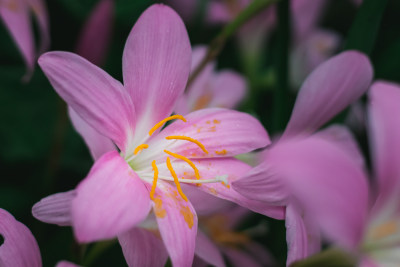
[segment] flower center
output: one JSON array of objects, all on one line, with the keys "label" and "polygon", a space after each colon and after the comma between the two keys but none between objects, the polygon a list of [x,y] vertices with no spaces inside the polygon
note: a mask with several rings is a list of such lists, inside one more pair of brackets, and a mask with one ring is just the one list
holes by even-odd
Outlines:
[{"label": "flower center", "polygon": [[[154,196],[157,184],[158,179],[160,179],[174,182],[179,194],[185,201],[189,201],[181,189],[180,183],[193,183],[197,185],[205,183],[215,183],[222,182],[224,185],[229,186],[227,180],[227,175],[217,176],[211,179],[204,179],[200,180],[200,173],[198,169],[194,163],[188,158],[183,156],[164,149],[163,151],[170,156],[177,159],[181,160],[185,162],[193,169],[196,179],[184,179],[186,178],[179,179],[172,165],[170,157],[167,156],[166,161],[166,165],[172,177],[161,175],[159,173],[157,165],[154,159],[151,164],[153,169],[153,181],[150,193],[150,197],[154,202]],[[197,140],[193,138],[185,136],[176,135],[164,137],[167,140],[182,140],[190,142],[196,144],[205,154],[209,154],[209,153],[203,144]],[[179,115],[174,115],[164,119],[156,124],[149,132],[150,137],[155,131],[163,126],[167,122],[171,120],[179,119],[186,123],[187,121],[183,116]],[[137,146],[134,151],[134,155],[126,159],[127,163],[131,160],[138,154],[143,150],[149,148],[149,145],[144,143]],[[150,178],[148,172],[142,171],[136,171],[142,177]]]}]

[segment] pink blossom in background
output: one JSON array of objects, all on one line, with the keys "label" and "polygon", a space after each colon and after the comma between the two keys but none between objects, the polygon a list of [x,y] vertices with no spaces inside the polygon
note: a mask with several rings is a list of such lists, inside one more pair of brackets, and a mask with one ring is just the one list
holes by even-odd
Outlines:
[{"label": "pink blossom in background", "polygon": [[[3,0],[0,4],[0,17],[4,23],[14,41],[19,49],[25,63],[27,69],[27,73],[25,78],[29,78],[32,74],[35,62],[38,56],[46,50],[48,49],[50,43],[49,28],[47,10],[44,1],[40,0]],[[33,26],[31,22],[31,14],[32,12],[39,26],[40,40],[39,48],[35,48],[35,43],[33,33]]]},{"label": "pink blossom in background", "polygon": [[95,7],[84,25],[79,37],[76,49],[76,53],[85,58],[95,65],[100,66],[104,64],[109,45],[111,41],[114,16],[114,0],[101,0]]},{"label": "pink blossom in background", "polygon": [[4,240],[0,247],[0,266],[5,267],[42,267],[42,262],[39,247],[34,237],[29,229],[23,224],[18,221],[9,213],[6,210],[0,209],[0,234]]},{"label": "pink blossom in background", "polygon": [[[65,211],[70,209],[70,218],[76,239],[83,243],[119,237],[126,259],[126,250],[138,245],[134,235],[149,235],[134,227],[145,221],[151,210],[163,241],[174,266],[190,266],[193,260],[197,227],[197,215],[179,183],[202,184],[195,188],[253,209],[260,213],[276,218],[283,218],[283,208],[260,205],[243,197],[229,186],[251,167],[232,157],[265,146],[269,143],[268,134],[257,120],[246,114],[224,109],[206,109],[191,113],[186,116],[169,116],[177,100],[183,93],[190,70],[191,52],[189,40],[183,22],[172,9],[163,5],[153,5],[144,12],[131,31],[126,44],[123,57],[123,71],[124,85],[86,60],[74,54],[65,52],[52,52],[44,54],[39,60],[39,64],[55,89],[75,113],[70,117],[79,119],[74,123],[83,136],[101,135],[106,138],[95,138],[89,143],[92,154],[97,159],[88,175],[73,191],[52,196],[53,202],[49,206],[59,205],[60,214],[54,214],[42,205],[36,206],[33,211],[36,217],[41,218],[40,214],[45,214],[45,221],[60,221],[65,224]],[[178,119],[160,132],[165,122],[174,119]],[[59,199],[70,198],[70,205],[60,204]],[[252,132],[252,139],[245,138],[248,131]],[[109,139],[117,146],[120,153],[111,145]],[[154,237],[148,241],[153,245]]]},{"label": "pink blossom in background", "polygon": [[[280,146],[285,144],[285,140],[300,140],[314,134],[323,139],[334,141],[338,146],[347,147],[346,151],[358,160],[358,164],[362,165],[358,151],[351,134],[344,127],[331,127],[321,132],[313,133],[363,94],[368,88],[372,79],[372,67],[367,57],[360,52],[348,51],[340,54],[323,63],[312,72],[303,84],[298,94],[290,120],[281,138],[272,146],[271,150],[278,151]],[[286,220],[288,251],[288,265],[297,260],[302,259],[320,250],[320,242],[319,231],[309,214],[304,212],[302,206],[292,199],[293,192],[283,181],[280,174],[271,168],[270,150],[268,148],[263,154],[262,158],[263,162],[257,166],[241,179],[233,183],[233,187],[239,192],[247,197],[269,205],[286,205]],[[297,169],[286,167],[294,172]],[[349,209],[355,208],[349,205]]]},{"label": "pink blossom in background", "polygon": [[320,64],[328,59],[336,53],[342,40],[338,34],[327,30],[315,29],[304,39],[293,46],[290,56],[290,81],[293,88],[299,88],[308,75]]},{"label": "pink blossom in background", "polygon": [[[185,114],[199,109],[216,107],[223,108],[236,108],[246,95],[247,88],[245,79],[238,73],[231,70],[227,70],[215,71],[215,63],[213,62],[208,64],[201,74],[196,78],[192,84],[181,97],[178,101],[175,111],[178,114]],[[193,48],[192,57],[192,64],[191,71],[194,71],[205,55],[207,48],[204,46],[198,46]]]},{"label": "pink blossom in background", "polygon": [[348,153],[348,146],[338,146],[336,141],[330,140],[317,135],[301,140],[287,140],[271,149],[266,157],[272,172],[277,172],[290,189],[295,202],[303,207],[316,227],[320,229],[329,240],[343,247],[347,252],[353,253],[360,267],[375,266],[396,266],[400,260],[400,256],[398,252],[400,248],[400,198],[400,168],[398,163],[400,159],[400,120],[392,114],[400,114],[400,86],[387,82],[380,81],[373,84],[369,93],[368,115],[370,145],[372,158],[374,179],[369,180],[364,171],[364,165],[353,155]]}]

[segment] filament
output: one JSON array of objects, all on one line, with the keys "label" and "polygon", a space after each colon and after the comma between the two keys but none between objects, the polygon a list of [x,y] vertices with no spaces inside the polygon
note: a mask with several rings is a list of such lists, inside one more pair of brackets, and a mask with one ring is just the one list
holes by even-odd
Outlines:
[{"label": "filament", "polygon": [[157,123],[149,132],[150,137],[158,128],[159,128],[165,123],[171,120],[178,119],[182,120],[182,121],[186,122],[186,119],[181,115],[172,115],[174,116],[170,116]]},{"label": "filament", "polygon": [[153,183],[151,188],[150,195],[151,200],[154,200],[154,195],[157,183],[158,175],[158,169],[156,165],[156,161],[154,160],[152,161],[152,165],[154,172],[154,176]]},{"label": "filament", "polygon": [[194,143],[200,147],[207,155],[208,153],[208,152],[205,148],[203,144],[197,140],[190,137],[182,136],[167,136],[166,139],[169,140],[173,139],[184,140]]}]

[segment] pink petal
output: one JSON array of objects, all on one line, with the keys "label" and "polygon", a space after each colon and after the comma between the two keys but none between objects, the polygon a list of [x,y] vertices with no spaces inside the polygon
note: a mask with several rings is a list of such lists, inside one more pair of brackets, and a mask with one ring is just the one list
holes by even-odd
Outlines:
[{"label": "pink petal", "polygon": [[139,135],[134,138],[142,139],[155,124],[171,114],[178,98],[184,91],[190,70],[191,54],[191,47],[185,27],[181,19],[170,7],[164,5],[156,4],[146,10],[140,17],[133,28],[126,43],[123,56],[123,73],[124,83],[128,90],[132,98],[138,118]]},{"label": "pink petal", "polygon": [[30,230],[23,224],[16,220],[11,214],[0,208],[0,234],[4,239],[4,243],[0,247],[0,265],[6,267],[42,267],[42,262],[38,245]]},{"label": "pink petal", "polygon": [[118,239],[121,246],[126,261],[129,267],[163,267],[168,259],[168,254],[162,240],[153,233],[147,230],[135,227],[125,233],[119,235]]},{"label": "pink petal", "polygon": [[76,193],[75,189],[70,191],[54,194],[42,199],[33,206],[32,211],[33,216],[37,219],[43,222],[52,224],[56,224],[60,226],[68,226],[72,225],[71,212],[71,208],[72,200],[76,197]]},{"label": "pink petal", "polygon": [[360,165],[339,146],[322,138],[311,137],[306,139],[281,142],[269,151],[266,158],[267,162],[286,184],[287,188],[293,197],[292,203],[303,209],[313,223],[320,226],[327,237],[349,248],[353,248],[360,242],[364,229],[368,204],[368,191],[367,180]]},{"label": "pink petal", "polygon": [[69,107],[68,112],[69,112],[69,116],[74,127],[77,132],[81,135],[85,142],[88,147],[92,157],[95,160],[99,159],[101,156],[107,152],[116,150],[115,146],[110,139],[101,134],[92,127],[82,119],[79,116],[73,109]]},{"label": "pink petal", "polygon": [[126,231],[138,223],[145,219],[150,209],[150,205],[149,192],[142,181],[125,161],[119,155],[116,151],[105,153],[98,161],[96,161],[87,177],[77,186],[76,195],[72,202],[72,220],[75,236],[79,242],[89,242],[97,240],[112,238]]},{"label": "pink petal", "polygon": [[33,69],[35,63],[35,59],[34,42],[31,22],[30,20],[29,9],[27,5],[24,0],[5,0],[0,6],[0,17],[3,21],[19,49],[25,62],[29,74],[34,70]]},{"label": "pink petal", "polygon": [[188,267],[192,265],[195,249],[198,221],[196,213],[191,204],[182,199],[176,188],[164,182],[158,182],[154,197],[153,208],[157,221],[160,232],[166,248],[171,259],[173,266]]},{"label": "pink petal", "polygon": [[56,266],[57,267],[80,267],[80,266],[70,262],[66,261],[61,261],[57,263]]},{"label": "pink petal", "polygon": [[262,267],[263,265],[257,262],[257,260],[247,253],[236,248],[223,247],[223,251],[224,253],[233,267],[240,267],[244,266],[249,267]]},{"label": "pink petal", "polygon": [[225,265],[223,258],[218,248],[203,232],[199,231],[197,232],[196,245],[196,249],[195,251],[196,255],[208,263],[213,266],[220,267],[224,267]]},{"label": "pink petal", "polygon": [[232,183],[233,188],[238,192],[247,198],[263,202],[270,205],[278,205],[282,206],[287,205],[289,201],[289,197],[290,193],[286,189],[285,185],[278,175],[269,167],[267,163],[261,163],[242,176],[242,178]]},{"label": "pink petal", "polygon": [[216,74],[212,81],[212,86],[213,96],[210,102],[209,107],[214,107],[233,108],[237,107],[240,102],[244,99],[246,93],[247,87],[246,82],[243,76],[233,71],[228,70],[224,70]]},{"label": "pink petal", "polygon": [[80,35],[77,46],[76,50],[77,54],[78,54],[85,58],[94,64],[100,66],[104,63],[106,56],[107,51],[110,44],[112,34],[114,11],[114,0],[102,0],[96,5],[85,24]]},{"label": "pink petal", "polygon": [[[236,190],[229,185],[234,182],[247,172],[251,167],[244,163],[234,158],[219,158],[217,159],[209,159],[195,160],[194,163],[199,171],[201,179],[212,179],[221,176],[226,176],[229,186],[229,188],[221,183],[211,183],[203,184],[197,188],[214,196],[234,202],[242,206],[257,212],[276,219],[284,219],[284,208],[277,206],[271,206],[262,202],[249,199],[236,192]],[[174,161],[173,164],[175,170],[178,177],[183,177],[187,179],[195,179],[194,173],[190,166],[186,163],[181,161]],[[159,172],[161,172],[163,167],[161,167]]]},{"label": "pink petal", "polygon": [[318,21],[323,14],[323,10],[329,1],[323,0],[316,1],[312,0],[296,0],[291,2],[291,10],[293,18],[293,22],[292,24],[294,27],[293,31],[297,39],[301,39],[307,36],[317,25]]},{"label": "pink petal", "polygon": [[349,156],[353,158],[360,166],[364,166],[365,163],[363,155],[354,136],[347,127],[338,124],[334,124],[322,130],[315,133],[316,136],[327,139],[328,140],[334,142],[339,146],[345,151],[347,151]]},{"label": "pink petal", "polygon": [[250,241],[244,245],[244,249],[255,259],[264,266],[277,266],[276,262],[274,258],[268,249],[256,242],[252,241]]},{"label": "pink petal", "polygon": [[49,25],[48,12],[44,0],[26,0],[28,4],[33,12],[38,23],[41,40],[39,49],[38,54],[42,54],[44,52],[49,48],[50,42],[50,32]]},{"label": "pink petal", "polygon": [[[200,190],[192,186],[184,184],[181,184],[182,189],[185,194],[190,197],[190,201],[196,212],[200,216],[205,216],[210,215],[224,211],[230,208],[234,203],[215,197],[215,196]],[[175,167],[175,162],[174,165]]]},{"label": "pink petal", "polygon": [[302,134],[310,134],[316,130],[361,96],[367,89],[371,81],[373,73],[372,67],[368,58],[362,53],[355,51],[346,51],[330,59],[319,66],[309,75],[299,92],[291,117],[284,134],[286,136],[292,136]]},{"label": "pink petal", "polygon": [[313,254],[317,253],[321,248],[321,244],[318,227],[308,222],[307,217],[304,212],[300,210],[292,205],[288,205],[286,212],[286,222],[285,220],[286,228],[287,241],[288,247],[287,266],[289,266],[296,261],[307,258]]},{"label": "pink petal", "polygon": [[[211,86],[211,83],[215,66],[215,61],[207,64],[188,88],[183,96],[185,96],[187,100],[187,113],[180,112],[176,109],[176,113],[183,115],[195,110],[205,108],[209,103],[212,97],[209,87]],[[198,66],[206,55],[207,51],[207,46],[194,46],[192,53],[192,59],[191,72],[195,71]]]},{"label": "pink petal", "polygon": [[337,51],[342,40],[339,34],[331,31],[319,29],[316,29],[309,33],[307,37],[297,44],[295,46],[290,55],[290,70],[291,82],[295,88],[299,88],[308,75],[319,65],[334,55]]},{"label": "pink petal", "polygon": [[100,133],[114,141],[122,151],[125,151],[133,134],[135,122],[135,113],[129,96],[121,84],[102,70],[76,54],[65,52],[49,52],[39,57],[39,64],[57,92],[79,116]]},{"label": "pink petal", "polygon": [[399,178],[400,176],[400,120],[396,114],[400,114],[400,108],[399,104],[400,98],[400,85],[384,82],[377,82],[372,85],[369,95],[370,100],[369,107],[370,137],[371,151],[377,180],[379,184],[379,194],[382,201],[399,194],[400,186]]},{"label": "pink petal", "polygon": [[[200,110],[191,113],[185,116],[187,122],[180,121],[176,121],[164,129],[156,138],[161,144],[156,144],[164,146],[169,144],[169,151],[191,158],[218,157],[226,157],[249,152],[256,149],[264,147],[270,143],[269,137],[263,126],[253,117],[245,113],[231,110],[213,108]],[[208,154],[204,153],[196,144],[179,140],[175,144],[171,145],[172,140],[164,140],[168,136],[177,136],[175,135],[191,137],[202,143],[208,151]]]}]

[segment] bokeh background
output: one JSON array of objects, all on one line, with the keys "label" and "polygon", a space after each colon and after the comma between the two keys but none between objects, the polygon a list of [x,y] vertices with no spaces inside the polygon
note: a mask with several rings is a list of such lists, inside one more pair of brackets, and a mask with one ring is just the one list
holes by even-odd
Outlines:
[{"label": "bokeh background", "polygon": [[[33,204],[49,194],[70,190],[87,174],[92,164],[92,159],[83,141],[72,127],[66,112],[66,105],[56,94],[38,66],[29,82],[21,82],[26,70],[19,52],[4,25],[0,23],[0,186],[0,207],[7,210],[29,227],[37,239],[42,255],[44,266],[53,266],[58,260],[65,259],[80,263],[86,263],[90,266],[126,266],[120,247],[116,241],[105,242],[94,250],[90,246],[80,246],[74,242],[71,228],[44,224],[34,219],[31,214],[31,208]],[[256,69],[251,69],[244,61],[235,37],[229,39],[217,59],[217,69],[229,68],[246,75],[249,88],[247,97],[238,108],[259,118],[271,136],[280,132],[287,121],[296,96],[296,88],[292,89],[282,103],[276,103],[275,92],[280,89],[277,80],[276,62],[282,60],[275,55],[281,55],[279,43],[278,32],[274,30],[264,48]],[[337,32],[343,39],[337,53],[345,48],[348,40],[352,38],[352,48],[362,47],[365,42],[372,42],[372,48],[369,54],[375,69],[375,79],[384,79],[400,83],[400,0],[389,0],[378,28],[378,34],[376,40],[366,40],[364,35],[350,37],[350,31],[359,9],[351,0],[331,0],[325,9],[318,24],[323,28]],[[51,37],[51,50],[75,51],[81,27],[99,0],[47,0],[50,21]],[[122,80],[121,66],[123,48],[127,37],[136,20],[144,10],[157,1],[139,0],[116,0],[113,32],[109,50],[103,68],[115,78]],[[257,235],[257,240],[269,249],[280,265],[284,266],[286,258],[286,247],[284,222],[272,220],[255,214],[245,221],[241,227],[245,228],[262,224],[268,227]],[[223,26],[206,23],[204,18],[207,11],[207,1],[203,1],[191,22],[186,24],[192,45],[209,43],[221,30]],[[276,104],[285,106],[284,112],[277,123],[273,108]],[[364,150],[367,151],[364,132],[355,133]],[[344,122],[347,111],[334,120],[338,122]]]}]

